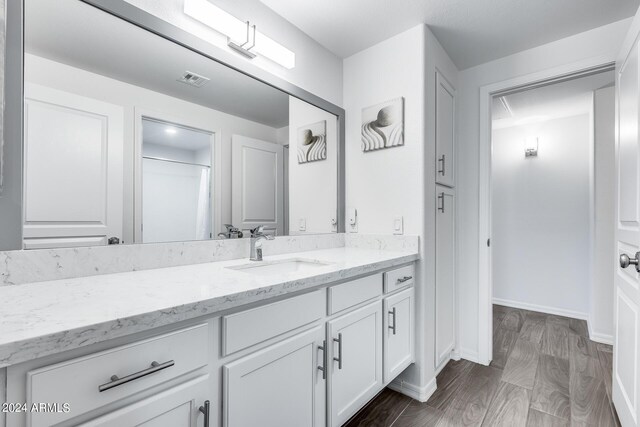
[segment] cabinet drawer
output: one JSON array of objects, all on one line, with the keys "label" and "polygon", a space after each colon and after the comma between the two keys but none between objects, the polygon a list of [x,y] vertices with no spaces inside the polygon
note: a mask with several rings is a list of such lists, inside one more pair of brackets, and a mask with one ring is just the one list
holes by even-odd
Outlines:
[{"label": "cabinet drawer", "polygon": [[[207,341],[209,337],[208,324],[203,324],[132,344],[31,371],[27,373],[27,401],[30,405],[34,403],[69,403],[70,412],[45,412],[29,413],[29,424],[33,427],[49,426],[101,407],[190,372],[207,365],[209,358]],[[115,375],[121,379],[131,379],[118,385],[111,377]],[[152,366],[152,362],[158,362],[159,366]],[[133,374],[140,374],[136,379]]]},{"label": "cabinet drawer", "polygon": [[316,291],[263,306],[222,317],[222,340],[223,356],[228,355],[275,337],[316,321],[325,315],[326,303],[326,296],[325,289]]},{"label": "cabinet drawer", "polygon": [[414,264],[392,270],[384,273],[384,292],[389,293],[399,289],[414,285],[415,275]]},{"label": "cabinet drawer", "polygon": [[377,297],[381,295],[382,289],[381,282],[383,277],[379,274],[376,274],[331,287],[329,289],[329,314],[334,314],[361,303]]}]

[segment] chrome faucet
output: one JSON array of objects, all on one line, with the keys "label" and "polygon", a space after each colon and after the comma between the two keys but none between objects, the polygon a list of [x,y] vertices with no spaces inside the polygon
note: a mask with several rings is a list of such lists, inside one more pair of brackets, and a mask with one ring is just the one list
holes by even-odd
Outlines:
[{"label": "chrome faucet", "polygon": [[274,236],[270,235],[264,234],[264,227],[262,225],[250,230],[250,261],[263,261],[262,242],[263,239],[270,240],[274,240]]}]

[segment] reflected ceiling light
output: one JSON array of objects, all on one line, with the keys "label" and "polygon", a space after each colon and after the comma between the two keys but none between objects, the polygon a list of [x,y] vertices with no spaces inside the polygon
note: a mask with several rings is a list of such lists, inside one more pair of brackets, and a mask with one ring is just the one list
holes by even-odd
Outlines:
[{"label": "reflected ceiling light", "polygon": [[527,137],[524,141],[525,154],[525,158],[532,157],[537,157],[538,151],[538,137]]},{"label": "reflected ceiling light", "polygon": [[211,28],[227,36],[227,45],[251,60],[257,54],[269,59],[288,69],[295,68],[295,53],[258,31],[248,21],[244,22],[206,0],[184,0],[184,13]]},{"label": "reflected ceiling light", "polygon": [[169,134],[175,134],[177,133],[177,129],[172,127],[167,127],[165,130],[166,133]]}]

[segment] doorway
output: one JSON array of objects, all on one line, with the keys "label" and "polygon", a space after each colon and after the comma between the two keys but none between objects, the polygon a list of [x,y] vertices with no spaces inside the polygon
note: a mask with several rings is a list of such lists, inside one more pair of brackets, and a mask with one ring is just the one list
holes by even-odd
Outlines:
[{"label": "doorway", "polygon": [[149,117],[142,117],[141,178],[141,214],[142,220],[140,228],[143,243],[151,243],[177,241],[206,240],[212,238],[214,229],[213,220],[212,185],[213,181],[213,133]]},{"label": "doorway", "polygon": [[[561,310],[553,310],[553,304],[544,304],[538,288],[526,283],[530,275],[526,271],[541,275],[548,274],[554,267],[541,265],[532,253],[541,253],[540,248],[548,248],[541,256],[556,262],[560,259],[582,259],[585,263],[572,270],[586,270],[585,281],[591,281],[594,254],[593,243],[595,232],[595,199],[594,102],[596,90],[612,86],[614,64],[609,63],[586,68],[566,67],[540,75],[516,79],[483,87],[481,91],[480,206],[479,218],[480,232],[479,263],[479,362],[491,363],[493,350],[493,312],[495,276],[494,268],[497,262],[501,262],[498,283],[505,283],[514,278],[521,284],[520,294],[513,292],[500,295],[502,289],[498,290],[498,302],[517,308],[581,318],[588,317],[592,298],[591,283],[584,284],[580,310],[572,310],[570,305],[560,306]],[[549,233],[549,228],[536,220],[559,221],[560,212],[566,214],[565,223],[574,226],[571,215],[562,210],[567,206],[576,207],[577,199],[582,205],[579,230],[573,234],[585,239],[587,248],[585,254],[573,257],[568,249],[562,250],[550,243],[561,233]],[[583,115],[581,120],[575,119],[573,126],[582,121],[580,160],[576,162],[569,139],[575,139],[571,131],[560,143],[552,143],[553,138],[545,140],[538,134],[555,122]],[[581,172],[579,197],[568,183],[566,162],[579,163]],[[500,138],[511,142],[499,142],[507,147],[501,158],[496,158],[493,136],[498,131]],[[495,200],[494,167],[507,178],[497,188],[500,192]],[[527,234],[538,241],[536,245],[519,244]],[[565,153],[564,163],[556,157],[552,162],[550,156],[554,150]],[[497,219],[504,230],[495,235],[493,227]],[[611,160],[610,174],[612,180],[615,162]],[[494,216],[496,201],[502,210]],[[511,181],[505,173],[517,173]],[[609,148],[614,150],[614,139],[612,135]],[[546,292],[554,288],[545,281]],[[545,232],[533,233],[535,227]],[[545,185],[549,186],[550,191],[544,192]],[[566,231],[561,225],[555,224],[561,230]],[[613,102],[609,112],[613,115]],[[519,230],[514,234],[509,231]]]}]

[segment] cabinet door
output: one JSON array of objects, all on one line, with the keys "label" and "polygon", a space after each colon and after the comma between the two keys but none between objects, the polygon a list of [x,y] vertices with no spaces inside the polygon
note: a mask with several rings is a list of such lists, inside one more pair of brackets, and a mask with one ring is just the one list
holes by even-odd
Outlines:
[{"label": "cabinet door", "polygon": [[454,145],[455,139],[454,130],[455,124],[454,120],[455,116],[455,91],[440,73],[436,73],[436,183],[452,187],[454,186]]},{"label": "cabinet door", "polygon": [[277,427],[290,426],[303,427],[308,426],[320,427],[325,425],[325,382],[322,371],[317,367],[324,367],[324,356],[323,352],[324,328],[319,326],[310,330],[223,366],[223,422],[225,427]]},{"label": "cabinet door", "polygon": [[384,315],[383,335],[384,345],[384,382],[387,384],[403,371],[408,366],[414,361],[414,344],[415,340],[414,325],[415,312],[414,309],[414,287],[385,298],[383,305]]},{"label": "cabinet door", "polygon": [[329,354],[330,377],[329,398],[330,426],[340,426],[345,422],[382,389],[383,385],[382,376],[382,336],[380,332],[382,327],[382,304],[379,300],[362,308],[353,311],[328,323],[329,340],[331,344]]},{"label": "cabinet door", "polygon": [[455,345],[455,287],[454,264],[455,258],[454,235],[454,210],[455,206],[453,190],[438,186],[437,191],[436,240],[436,302],[435,306],[436,314],[436,367],[448,359]]},{"label": "cabinet door", "polygon": [[[81,427],[116,427],[129,426],[162,427],[168,426],[175,427],[209,427],[204,425],[204,414],[198,409],[203,405],[209,394],[210,379],[209,375],[204,375],[195,379],[182,384],[126,407],[95,419],[81,425]],[[210,418],[216,420],[213,409],[216,405],[212,404],[210,408]]]}]

